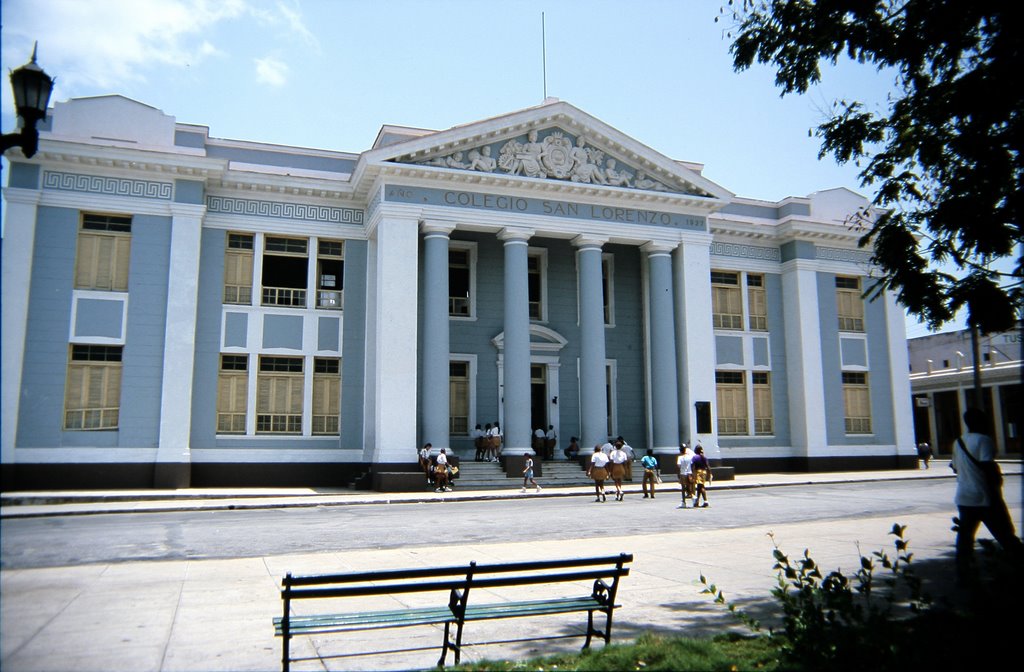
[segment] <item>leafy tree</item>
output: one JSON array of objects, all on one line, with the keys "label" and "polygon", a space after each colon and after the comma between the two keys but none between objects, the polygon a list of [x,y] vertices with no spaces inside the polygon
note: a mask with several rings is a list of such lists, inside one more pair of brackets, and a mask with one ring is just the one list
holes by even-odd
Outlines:
[{"label": "leafy tree", "polygon": [[[986,333],[1013,328],[1024,307],[1021,211],[1024,206],[1024,88],[1019,84],[1024,68],[1024,33],[1018,20],[1018,3],[992,0],[729,0],[733,22],[731,51],[737,72],[749,68],[755,61],[774,67],[781,94],[802,93],[821,79],[820,65],[848,58],[893,75],[895,90],[882,111],[872,111],[861,101],[834,101],[829,118],[814,131],[822,140],[819,159],[830,153],[839,163],[858,162],[862,187],[875,186],[874,215],[865,210],[854,219],[864,232],[859,245],[873,245],[872,260],[882,273],[869,290],[873,296],[888,288],[908,310],[936,330],[966,305],[969,323]],[[1013,269],[1000,274],[998,267]]]}]

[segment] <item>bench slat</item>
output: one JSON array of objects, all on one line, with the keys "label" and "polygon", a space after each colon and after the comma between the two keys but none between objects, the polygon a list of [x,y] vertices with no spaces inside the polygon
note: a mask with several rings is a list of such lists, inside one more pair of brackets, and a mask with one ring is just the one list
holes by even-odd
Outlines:
[{"label": "bench slat", "polygon": [[[289,634],[308,634],[320,632],[335,632],[347,630],[372,629],[376,627],[398,627],[415,625],[440,624],[457,620],[447,607],[432,607],[419,609],[339,614],[326,614],[306,616],[290,616],[289,621]],[[275,634],[279,636],[283,633],[283,617],[274,617]]]},{"label": "bench slat", "polygon": [[524,602],[502,603],[496,603],[468,606],[465,620],[469,621],[551,614],[568,613],[604,609],[605,605],[592,598],[566,598],[561,600],[541,600]]}]

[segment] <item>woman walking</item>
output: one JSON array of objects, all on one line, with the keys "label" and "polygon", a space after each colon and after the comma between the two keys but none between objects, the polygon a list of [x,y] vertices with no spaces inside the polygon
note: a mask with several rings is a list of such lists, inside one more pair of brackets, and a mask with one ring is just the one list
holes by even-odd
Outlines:
[{"label": "woman walking", "polygon": [[606,496],[604,490],[604,481],[608,478],[607,467],[610,458],[601,449],[601,445],[599,444],[594,446],[594,451],[591,458],[590,465],[587,470],[587,476],[594,480],[596,496],[595,502],[599,502],[606,501]]},{"label": "woman walking", "polygon": [[614,484],[616,501],[623,501],[624,495],[622,488],[622,481],[626,473],[626,464],[628,459],[628,455],[623,449],[623,441],[617,440],[609,455],[611,462],[611,477]]},{"label": "woman walking", "polygon": [[[706,457],[702,446],[699,444],[694,448],[695,453],[691,466],[694,476],[694,480],[696,491],[694,501],[694,507],[708,507],[707,491],[706,486],[712,480],[711,471],[709,463]],[[702,506],[700,502],[702,495],[704,502]]]}]

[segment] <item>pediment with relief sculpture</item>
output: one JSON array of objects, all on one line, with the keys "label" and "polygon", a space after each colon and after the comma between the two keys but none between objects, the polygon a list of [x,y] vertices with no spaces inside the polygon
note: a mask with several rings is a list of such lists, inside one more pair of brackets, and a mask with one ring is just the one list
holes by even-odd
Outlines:
[{"label": "pediment with relief sculpture", "polygon": [[715,200],[728,199],[731,194],[684,163],[671,160],[563,101],[554,101],[534,108],[425,135],[378,150],[390,154],[379,158],[385,161],[480,174],[560,181],[574,185],[586,185],[656,192],[664,196],[679,195]]}]

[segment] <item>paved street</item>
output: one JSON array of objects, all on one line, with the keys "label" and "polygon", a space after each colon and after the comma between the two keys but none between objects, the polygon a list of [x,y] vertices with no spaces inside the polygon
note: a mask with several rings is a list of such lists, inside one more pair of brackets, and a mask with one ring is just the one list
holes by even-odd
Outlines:
[{"label": "paved street", "polygon": [[[511,499],[379,505],[305,507],[301,509],[17,518],[4,511],[0,666],[5,670],[271,670],[280,668],[280,641],[273,637],[271,618],[280,612],[279,581],[285,572],[304,573],[456,563],[630,552],[636,556],[631,574],[622,583],[614,639],[622,642],[646,632],[709,634],[736,625],[727,612],[700,593],[699,575],[705,574],[735,599],[771,623],[767,595],[773,584],[771,531],[784,551],[798,555],[807,547],[823,567],[854,571],[860,554],[893,547],[887,533],[894,522],[906,523],[916,565],[934,589],[947,584],[953,537],[950,529],[952,478],[926,478],[880,482],[716,490],[707,510],[676,510],[674,495],[646,502],[635,496],[622,503],[595,504],[583,495],[551,498],[508,495]],[[297,670],[429,669],[437,659],[440,631],[424,627],[393,631],[296,639],[293,651],[315,659],[293,667]],[[578,628],[580,618],[560,616],[481,623],[466,630],[470,643],[526,637],[524,642],[467,648],[465,659],[517,657],[575,648],[580,640],[535,641],[536,633],[557,634]],[[1021,519],[1020,475],[1008,476],[1006,490],[1016,520]],[[333,657],[356,650],[421,649],[387,656]],[[401,533],[381,533],[381,528],[405,519]],[[83,558],[61,567],[45,565],[70,560],[72,545]],[[148,554],[153,559],[137,562],[122,553]],[[434,537],[438,520],[455,526]],[[64,535],[80,535],[79,542],[65,542]],[[476,530],[477,537],[462,537],[468,527]],[[494,596],[512,598],[509,591],[496,591]]]}]

